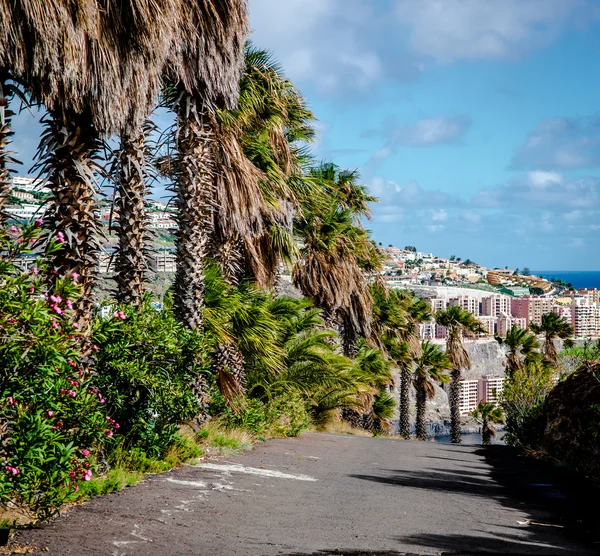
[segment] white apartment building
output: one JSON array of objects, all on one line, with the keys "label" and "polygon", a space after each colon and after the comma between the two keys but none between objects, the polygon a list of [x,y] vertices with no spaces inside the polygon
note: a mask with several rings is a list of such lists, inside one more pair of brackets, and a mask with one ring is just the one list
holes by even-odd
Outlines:
[{"label": "white apartment building", "polygon": [[418,323],[418,330],[419,338],[424,339],[430,340],[436,338],[436,322],[429,322],[425,323]]},{"label": "white apartment building", "polygon": [[461,415],[467,415],[477,408],[478,402],[479,381],[476,379],[465,379],[460,381],[459,386],[459,408]]},{"label": "white apartment building", "polygon": [[482,298],[481,303],[481,313],[482,315],[499,317],[501,315],[511,315],[512,310],[511,297],[506,295],[493,294],[487,297]]},{"label": "white apartment building", "polygon": [[42,217],[46,209],[44,206],[35,204],[24,204],[18,206],[14,205],[10,205],[5,207],[5,211],[9,214],[14,218],[18,220],[25,221],[29,221],[33,219]]},{"label": "white apartment building", "polygon": [[440,298],[432,298],[428,299],[429,305],[430,303],[431,310],[433,313],[441,311],[443,311],[447,308],[448,302],[446,299]]},{"label": "white apartment building", "polygon": [[479,380],[478,395],[479,400],[488,403],[498,404],[501,395],[503,391],[505,378],[503,377],[492,375],[485,375]]},{"label": "white apartment building", "polygon": [[584,337],[597,336],[600,334],[600,305],[594,303],[587,297],[575,297],[572,301],[571,309],[572,313],[572,323],[576,336]]},{"label": "white apartment building", "polygon": [[478,298],[469,296],[460,296],[453,298],[449,299],[448,305],[453,305],[458,306],[476,316],[480,316],[480,303]]},{"label": "white apartment building", "polygon": [[477,318],[482,324],[485,330],[485,334],[493,336],[496,332],[498,318],[494,316],[478,316]]},{"label": "white apartment building", "polygon": [[11,187],[20,189],[27,192],[35,191],[41,193],[51,193],[50,189],[46,187],[46,182],[40,179],[18,176],[14,176],[11,180]]},{"label": "white apartment building", "polygon": [[176,256],[174,251],[168,251],[160,251],[154,254],[149,260],[149,266],[152,271],[156,273],[174,273],[176,270]]}]

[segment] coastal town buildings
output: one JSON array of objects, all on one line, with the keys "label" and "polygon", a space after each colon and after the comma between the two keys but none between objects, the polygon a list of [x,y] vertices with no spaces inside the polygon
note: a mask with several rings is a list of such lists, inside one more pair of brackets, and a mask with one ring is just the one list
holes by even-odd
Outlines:
[{"label": "coastal town buildings", "polygon": [[470,413],[477,408],[479,395],[479,380],[475,379],[465,379],[460,381],[459,386],[459,407],[461,415],[465,415]]}]

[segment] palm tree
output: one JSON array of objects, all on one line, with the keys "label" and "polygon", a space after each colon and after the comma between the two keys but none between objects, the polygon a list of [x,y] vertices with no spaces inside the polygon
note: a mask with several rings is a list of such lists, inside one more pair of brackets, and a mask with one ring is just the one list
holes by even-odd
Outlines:
[{"label": "palm tree", "polygon": [[426,340],[422,345],[421,355],[415,360],[414,383],[416,394],[416,435],[419,440],[426,440],[425,413],[427,399],[431,399],[435,393],[434,383],[449,383],[449,377],[444,371],[451,369],[452,365],[448,356],[436,345]]},{"label": "palm tree", "polygon": [[221,171],[217,138],[216,109],[222,106],[234,108],[239,92],[239,83],[243,68],[243,49],[248,26],[246,3],[239,0],[205,0],[183,3],[179,6],[184,39],[177,54],[169,102],[176,114],[176,145],[177,151],[175,183],[178,228],[176,236],[177,268],[174,284],[175,311],[182,322],[187,328],[201,328],[204,299],[204,261],[209,252],[211,235],[213,231],[216,205],[216,177]]},{"label": "palm tree", "polygon": [[101,139],[107,135],[133,132],[139,128],[155,100],[167,58],[179,43],[181,23],[178,0],[151,3],[134,1],[125,3],[112,0],[102,3],[55,0],[51,2],[13,2],[3,4],[0,30],[0,66],[9,69],[27,88],[34,102],[43,104],[48,112],[43,121],[45,128],[38,152],[37,170],[47,175],[54,199],[47,212],[48,225],[65,246],[56,256],[52,275],[78,276],[83,293],[73,318],[80,327],[88,325],[92,312],[92,289],[98,253],[98,220],[96,214],[96,177],[103,172],[101,152],[105,149]]},{"label": "palm tree", "polygon": [[555,312],[550,312],[542,315],[541,324],[533,323],[530,324],[530,329],[535,335],[544,335],[544,343],[542,348],[542,352],[547,360],[551,365],[556,366],[558,354],[554,341],[559,338],[564,340],[568,344],[574,333],[573,326]]},{"label": "palm tree", "polygon": [[496,429],[490,424],[499,424],[504,422],[504,416],[501,408],[494,405],[494,404],[481,401],[476,409],[472,413],[472,415],[482,426],[481,430],[483,445],[489,445],[492,439],[496,434]]},{"label": "palm tree", "polygon": [[[523,368],[534,355],[533,355],[540,346],[536,338],[525,329],[515,326],[510,329],[505,337],[495,336],[496,341],[502,346],[506,346],[508,349],[506,371],[509,379],[514,373]],[[522,354],[523,360],[521,358]]]},{"label": "palm tree", "polygon": [[461,373],[462,369],[471,369],[471,359],[462,342],[465,334],[475,334],[483,332],[483,326],[472,314],[457,306],[449,306],[446,310],[437,313],[434,318],[438,324],[445,327],[447,332],[446,351],[452,365],[449,397],[451,416],[451,439],[453,443],[460,443],[461,439],[460,422],[460,411],[459,404]]},{"label": "palm tree", "polygon": [[16,96],[22,98],[19,87],[15,82],[11,74],[8,70],[0,68],[0,227],[4,224],[6,217],[4,207],[10,196],[10,183],[11,179],[10,175],[14,170],[12,166],[19,163],[13,156],[13,154],[10,150],[11,138],[14,134],[11,127],[11,120],[14,113],[10,107],[10,103]]}]

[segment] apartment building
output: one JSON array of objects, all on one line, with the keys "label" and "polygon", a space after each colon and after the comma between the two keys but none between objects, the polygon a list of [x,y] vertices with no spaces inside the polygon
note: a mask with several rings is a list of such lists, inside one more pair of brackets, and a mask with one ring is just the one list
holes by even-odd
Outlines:
[{"label": "apartment building", "polygon": [[176,272],[176,256],[174,251],[160,251],[154,254],[149,260],[149,264],[150,270],[156,273],[172,273]]},{"label": "apartment building", "polygon": [[419,338],[427,340],[436,339],[436,326],[437,326],[435,322],[429,322],[427,323],[418,323],[418,330]]},{"label": "apartment building", "polygon": [[576,297],[572,299],[571,310],[571,322],[574,328],[575,335],[583,337],[598,336],[600,333],[600,305],[594,303],[587,297]]},{"label": "apartment building", "polygon": [[475,316],[480,316],[480,303],[478,298],[469,296],[459,296],[454,298],[449,299],[448,305],[461,307],[462,309],[471,313]]},{"label": "apartment building", "polygon": [[482,323],[485,331],[485,334],[493,336],[496,332],[498,317],[492,316],[480,316],[476,318]]},{"label": "apartment building", "polygon": [[505,378],[500,376],[490,375],[484,375],[478,382],[478,400],[488,403],[498,404],[501,394],[503,391]]},{"label": "apartment building", "polygon": [[511,301],[512,316],[525,319],[527,327],[532,323],[541,324],[542,315],[552,311],[553,305],[553,299],[549,297],[535,296],[522,296],[524,297],[513,298]]},{"label": "apartment building", "polygon": [[467,415],[477,408],[479,391],[479,380],[475,379],[465,379],[460,381],[459,386],[459,407],[461,415]]},{"label": "apartment building", "polygon": [[448,300],[441,298],[432,298],[428,300],[428,301],[430,305],[432,313],[443,311],[447,308],[448,304]]},{"label": "apartment building", "polygon": [[483,298],[481,304],[481,315],[498,317],[503,314],[506,315],[511,315],[512,310],[511,297],[504,295],[494,294]]},{"label": "apartment building", "polygon": [[500,315],[497,320],[497,324],[496,333],[500,336],[504,337],[514,327],[527,328],[527,323],[526,318],[514,317],[509,314],[508,315]]}]

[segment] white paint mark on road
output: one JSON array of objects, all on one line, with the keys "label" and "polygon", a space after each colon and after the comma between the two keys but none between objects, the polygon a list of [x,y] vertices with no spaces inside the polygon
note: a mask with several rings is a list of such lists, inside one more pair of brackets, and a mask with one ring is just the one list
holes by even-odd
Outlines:
[{"label": "white paint mark on road", "polygon": [[316,482],[318,479],[305,475],[295,475],[272,470],[248,467],[238,464],[225,464],[227,465],[208,463],[202,463],[195,466],[200,468],[225,472],[232,472],[267,477]]},{"label": "white paint mark on road", "polygon": [[207,488],[207,484],[205,482],[201,481],[193,481],[179,480],[171,478],[170,478],[165,479],[169,482],[180,485],[186,486],[190,486],[200,488]]}]

